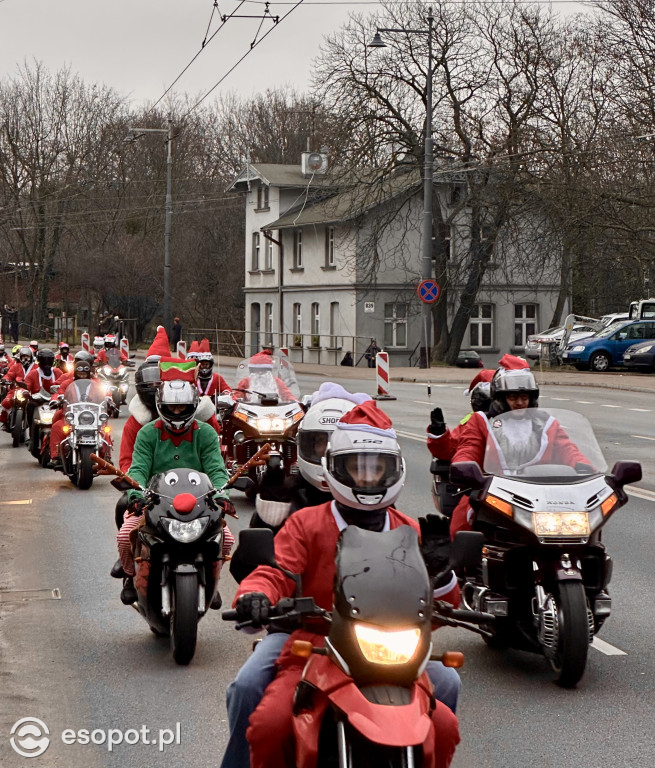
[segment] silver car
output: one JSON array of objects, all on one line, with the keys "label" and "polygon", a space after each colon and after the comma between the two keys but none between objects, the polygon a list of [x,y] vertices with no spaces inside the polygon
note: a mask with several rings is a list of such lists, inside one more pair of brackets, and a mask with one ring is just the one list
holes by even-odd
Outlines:
[{"label": "silver car", "polygon": [[[561,341],[565,333],[565,326],[558,326],[537,334],[528,336],[524,349],[524,354],[526,358],[534,360],[540,360],[541,354],[542,344]],[[573,341],[593,335],[597,329],[589,325],[579,323],[575,323],[568,342]]]}]

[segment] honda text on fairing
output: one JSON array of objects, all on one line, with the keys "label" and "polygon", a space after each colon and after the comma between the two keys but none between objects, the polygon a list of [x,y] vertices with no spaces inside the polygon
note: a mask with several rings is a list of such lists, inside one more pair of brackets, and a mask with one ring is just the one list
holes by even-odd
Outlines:
[{"label": "honda text on fairing", "polygon": [[109,406],[112,415],[116,417],[120,416],[120,406],[125,403],[129,386],[129,371],[126,365],[121,362],[120,351],[115,348],[111,348],[106,351],[107,358],[107,362],[98,366],[97,371],[97,376],[103,385],[106,393],[111,402]]},{"label": "honda text on fairing", "polygon": [[59,455],[62,461],[63,471],[77,487],[84,490],[91,487],[96,471],[90,454],[97,454],[108,461],[111,459],[111,428],[108,423],[105,390],[98,381],[86,379],[79,379],[69,384],[59,402],[64,409],[64,437],[59,446]]},{"label": "honda text on fairing", "polygon": [[[173,656],[177,664],[188,665],[195,654],[198,623],[208,610],[217,591],[220,569],[223,560],[224,508],[213,498],[216,492],[206,474],[186,467],[154,475],[145,491],[145,524],[139,529],[135,552],[136,570],[134,582],[137,592],[137,601],[134,605],[156,635],[170,636]],[[131,487],[119,479],[112,482],[120,491]]]},{"label": "honda text on fairing", "polygon": [[[324,646],[314,647],[310,641],[296,640],[292,653],[308,660],[294,696],[293,719],[297,768],[375,766],[431,768],[435,763],[435,744],[431,715],[434,705],[432,684],[424,668],[429,660],[440,660],[448,666],[460,667],[464,661],[462,653],[432,654],[432,621],[475,630],[468,622],[494,621],[491,615],[455,609],[446,603],[433,603],[431,584],[420,549],[417,531],[405,525],[387,532],[373,532],[349,525],[342,533],[337,553],[332,612],[319,608],[311,596],[300,596],[300,577],[283,569],[275,562],[272,531],[265,529],[250,529],[240,532],[240,543],[251,562],[277,568],[296,581],[299,597],[283,599],[270,610],[269,626],[300,627],[306,620],[323,622],[328,628]],[[233,621],[238,619],[237,611],[225,611],[222,619]],[[250,621],[236,626],[247,627]]]},{"label": "honda text on fairing", "polygon": [[[601,530],[610,517],[629,500],[623,486],[641,479],[641,465],[626,460],[615,464],[611,474],[605,475],[607,465],[587,419],[570,411],[529,408],[499,415],[490,420],[483,473],[476,462],[453,463],[450,478],[462,488],[471,489],[470,504],[475,513],[474,529],[483,533],[485,538],[480,567],[459,576],[465,606],[497,616],[488,643],[544,654],[552,668],[557,684],[573,688],[583,676],[590,643],[610,614],[611,602],[607,589],[612,573],[612,561],[601,541]],[[542,434],[556,421],[587,460],[572,467],[564,463],[539,464],[540,456],[515,436]],[[499,448],[503,432],[507,437],[502,453]],[[559,457],[555,445],[554,458]]]},{"label": "honda text on fairing", "polygon": [[237,469],[247,461],[266,443],[270,444],[268,463],[252,468],[248,476],[237,481],[234,487],[254,496],[267,466],[284,469],[285,477],[298,471],[296,435],[305,411],[299,400],[300,394],[292,365],[285,357],[269,356],[272,366],[262,370],[253,370],[248,359],[241,361],[237,369],[237,380],[248,381],[248,388],[234,391],[234,396],[243,398],[235,402],[230,395],[217,397],[217,412],[222,424],[222,434],[221,439],[224,458],[229,469]]}]

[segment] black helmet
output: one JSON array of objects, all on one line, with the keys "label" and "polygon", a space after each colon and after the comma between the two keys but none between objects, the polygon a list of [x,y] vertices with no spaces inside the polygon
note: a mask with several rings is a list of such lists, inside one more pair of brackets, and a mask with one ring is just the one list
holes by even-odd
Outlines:
[{"label": "black helmet", "polygon": [[91,353],[84,350],[79,350],[74,356],[74,361],[85,361],[91,364],[94,362],[94,357]]},{"label": "black helmet", "polygon": [[43,348],[38,351],[36,356],[39,367],[48,375],[54,364],[55,358],[55,353],[50,348]]},{"label": "black helmet", "polygon": [[143,363],[135,372],[135,384],[137,393],[139,397],[153,412],[156,406],[155,401],[155,395],[161,383],[158,360],[151,360]]},{"label": "black helmet", "polygon": [[539,389],[533,374],[528,368],[511,370],[507,370],[503,368],[499,368],[494,375],[491,382],[491,396],[492,400],[498,402],[502,407],[504,412],[510,410],[506,399],[508,394],[519,394],[524,393],[529,395],[529,407],[537,407],[539,394]]}]

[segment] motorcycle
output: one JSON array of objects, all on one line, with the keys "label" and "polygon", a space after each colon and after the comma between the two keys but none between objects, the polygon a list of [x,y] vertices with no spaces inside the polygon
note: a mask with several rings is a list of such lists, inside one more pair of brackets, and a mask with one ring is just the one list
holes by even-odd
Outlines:
[{"label": "motorcycle", "polygon": [[[395,768],[420,765],[429,768],[434,765],[435,753],[431,716],[434,705],[432,685],[424,667],[428,660],[440,660],[445,666],[460,667],[464,661],[463,653],[454,652],[432,655],[432,622],[479,631],[475,624],[494,620],[489,614],[455,609],[449,604],[432,600],[432,586],[423,560],[416,531],[406,525],[380,534],[349,525],[342,533],[337,551],[332,612],[318,607],[312,597],[283,598],[269,612],[269,625],[298,626],[300,622],[322,620],[329,628],[324,647],[316,647],[306,640],[294,640],[291,653],[307,660],[294,696],[293,717],[297,768],[388,766]],[[272,531],[265,529],[241,530],[239,545],[250,563],[273,567],[295,581],[300,596],[300,577],[281,567],[275,560]],[[223,620],[238,621],[236,610],[222,612]],[[251,625],[250,620],[237,625],[237,629]]]},{"label": "motorcycle", "polygon": [[[612,575],[612,561],[601,541],[601,529],[613,514],[629,500],[623,486],[641,480],[641,467],[637,462],[617,461],[609,475],[604,475],[607,465],[587,419],[570,411],[530,408],[496,416],[490,421],[483,473],[476,462],[453,463],[449,477],[460,487],[471,489],[470,504],[476,515],[473,529],[484,534],[484,545],[478,567],[459,574],[463,603],[468,607],[497,616],[486,640],[493,647],[510,647],[544,655],[553,671],[555,682],[562,687],[573,688],[584,674],[589,646],[611,612],[611,600],[606,590]],[[549,426],[555,428],[555,420],[588,461],[572,467],[566,462],[543,464],[536,463],[551,447],[555,460],[563,458],[561,443],[538,447],[540,454],[511,439],[511,435],[541,435],[542,444]]]},{"label": "motorcycle", "polygon": [[21,444],[25,444],[27,425],[27,408],[30,398],[30,394],[27,389],[27,385],[22,381],[15,381],[14,385],[12,403],[8,418],[8,430],[12,436],[12,446],[17,447]]},{"label": "motorcycle", "polygon": [[62,461],[63,471],[78,488],[85,490],[91,487],[96,472],[91,455],[96,453],[109,461],[111,457],[112,442],[111,437],[111,427],[108,423],[105,390],[99,382],[87,379],[79,379],[70,383],[61,397],[60,403],[64,409],[64,437],[59,446],[59,454]]},{"label": "motorcycle", "polygon": [[[220,570],[224,558],[222,553],[226,511],[214,498],[216,492],[206,474],[189,468],[177,468],[154,476],[144,490],[137,482],[94,454],[93,459],[101,470],[118,476],[111,484],[121,492],[134,488],[142,491],[146,500],[144,525],[138,531],[135,552],[136,572],[134,583],[138,597],[134,606],[147,622],[154,635],[161,637],[170,636],[173,657],[177,664],[188,665],[194,656],[197,640],[198,623],[208,610],[217,592]],[[235,475],[221,490],[225,490],[235,479]]]},{"label": "motorcycle", "polygon": [[125,404],[129,385],[129,372],[127,366],[121,362],[119,349],[110,349],[107,353],[107,363],[100,365],[97,370],[97,377],[101,381],[110,402],[108,403],[111,415],[117,418],[120,414],[120,408],[121,404]]},{"label": "motorcycle", "polygon": [[235,401],[231,395],[216,396],[217,417],[221,425],[221,448],[228,471],[236,470],[252,458],[265,442],[271,446],[267,461],[251,468],[247,477],[242,475],[233,487],[245,492],[248,497],[253,498],[257,491],[267,468],[283,469],[285,477],[298,472],[296,436],[299,424],[306,410],[299,401],[300,395],[292,364],[285,358],[271,356],[273,368],[257,372],[249,372],[249,360],[242,360],[237,367],[237,381],[247,378],[249,382],[249,389],[237,390],[232,394],[243,395],[243,399]]},{"label": "motorcycle", "polygon": [[43,467],[47,467],[50,459],[50,451],[49,447],[52,424],[55,413],[53,409],[57,407],[57,403],[50,400],[50,395],[43,387],[39,392],[31,396],[31,400],[28,407],[33,409],[29,436],[28,447],[32,455]]}]

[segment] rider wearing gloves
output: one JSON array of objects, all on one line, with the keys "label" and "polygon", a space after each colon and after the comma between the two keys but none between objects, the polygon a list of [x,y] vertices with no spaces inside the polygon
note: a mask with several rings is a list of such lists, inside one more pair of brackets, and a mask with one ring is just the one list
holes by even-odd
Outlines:
[{"label": "rider wearing gloves", "polygon": [[54,368],[55,359],[55,355],[53,351],[44,347],[37,354],[37,366],[32,368],[25,376],[25,382],[29,390],[33,394],[37,394],[41,389],[45,389],[51,395],[51,387],[56,384],[62,375],[61,370]]},{"label": "rider wearing gloves", "polygon": [[[104,337],[104,347],[98,351],[96,359],[96,364],[99,365],[107,364],[108,360],[107,353],[110,350],[117,348],[117,342],[116,338],[112,333]],[[120,361],[122,365],[127,362],[128,356],[124,349],[120,349]],[[168,351],[166,355],[170,354]]]},{"label": "rider wearing gloves", "polygon": [[[207,474],[214,487],[219,490],[226,482],[228,477],[220,452],[216,433],[207,423],[196,421],[195,416],[198,405],[198,393],[193,383],[195,366],[173,358],[163,358],[159,362],[162,383],[156,393],[155,404],[160,418],[143,426],[137,434],[131,466],[128,471],[129,476],[145,488],[152,476],[177,467],[192,468]],[[121,597],[122,603],[131,604],[137,599],[133,581],[135,571],[130,533],[140,525],[144,518],[142,512],[144,501],[141,491],[131,490],[128,494],[129,507],[117,538],[119,555],[125,576]],[[226,525],[223,548],[223,554],[228,555],[235,539]],[[225,493],[217,499],[227,510],[234,510]],[[220,598],[217,594],[212,607],[220,608]]]},{"label": "rider wearing gloves", "polygon": [[[404,483],[405,468],[390,420],[371,400],[355,407],[341,418],[333,433],[322,461],[324,476],[334,501],[300,510],[289,517],[275,538],[275,559],[284,568],[301,575],[304,594],[313,596],[317,604],[327,610],[331,609],[336,547],[340,533],[348,524],[383,532],[405,524],[419,530],[417,522],[392,507]],[[260,704],[252,715],[247,733],[252,768],[294,766],[295,755],[292,724],[292,702],[295,688],[301,677],[303,664],[290,653],[291,638],[285,645],[277,662],[277,675],[266,691]],[[251,620],[256,628],[266,623],[270,606],[282,598],[294,594],[295,586],[282,572],[261,565],[241,583],[234,604],[241,621]],[[459,739],[457,719],[451,710],[437,700],[432,716],[440,768],[449,765]],[[431,574],[439,573],[434,581],[436,597],[458,604],[459,593],[454,575],[446,566],[448,561],[440,558],[427,565]],[[324,624],[316,624],[314,633],[304,629],[293,632],[292,639],[310,639],[315,645],[323,642]]]},{"label": "rider wearing gloves", "polygon": [[210,397],[232,392],[231,388],[219,373],[213,371],[214,360],[210,350],[208,339],[203,339],[199,345],[198,352],[194,355],[197,362],[196,379],[196,386],[200,395]]},{"label": "rider wearing gloves", "polygon": [[258,401],[260,397],[256,394],[252,395],[250,391],[262,394],[277,393],[282,402],[292,402],[296,399],[282,379],[278,376],[273,375],[273,359],[270,351],[262,351],[251,356],[248,362],[249,376],[242,378],[234,390],[234,397],[248,401]]},{"label": "rider wearing gloves", "polygon": [[[21,347],[16,355],[14,355],[14,362],[4,376],[4,381],[12,383],[20,381],[24,381],[25,377],[31,370],[34,364],[32,350],[28,347]],[[5,430],[8,431],[8,424],[9,412],[12,406],[14,393],[10,389],[0,405],[0,422]]]},{"label": "rider wearing gloves", "polygon": [[66,342],[60,342],[58,352],[55,356],[55,366],[64,372],[68,371],[68,364],[74,364],[74,356],[70,352],[70,345]]}]

